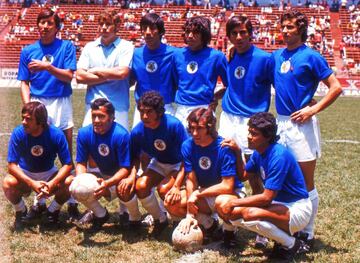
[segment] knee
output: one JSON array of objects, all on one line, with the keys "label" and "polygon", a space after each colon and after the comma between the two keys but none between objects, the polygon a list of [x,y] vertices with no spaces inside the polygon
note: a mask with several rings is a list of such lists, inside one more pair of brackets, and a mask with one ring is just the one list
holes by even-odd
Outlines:
[{"label": "knee", "polygon": [[159,185],[157,188],[158,193],[160,197],[160,198],[164,200],[166,194],[170,189],[171,188],[167,185]]},{"label": "knee", "polygon": [[140,177],[136,182],[136,188],[135,186],[136,194],[139,198],[143,198],[147,197],[150,194],[151,188],[148,186],[147,181]]},{"label": "knee", "polygon": [[69,175],[64,181],[65,188],[66,186],[68,189],[74,179],[74,176],[73,175]]},{"label": "knee", "polygon": [[124,202],[128,202],[129,201],[134,197],[135,193],[135,192],[130,190],[130,189],[124,193],[121,189],[119,185],[118,185],[116,189],[117,195],[120,200]]},{"label": "knee", "polygon": [[259,218],[259,209],[252,207],[245,209],[242,211],[242,218],[246,221],[251,221],[258,220]]},{"label": "knee", "polygon": [[226,211],[224,211],[224,207],[233,197],[226,195],[219,195],[215,200],[215,208],[221,218],[222,217],[225,215],[227,215]]},{"label": "knee", "polygon": [[19,185],[19,181],[14,177],[10,176],[6,176],[3,181],[3,190],[5,191],[10,189],[13,188],[17,187]]}]

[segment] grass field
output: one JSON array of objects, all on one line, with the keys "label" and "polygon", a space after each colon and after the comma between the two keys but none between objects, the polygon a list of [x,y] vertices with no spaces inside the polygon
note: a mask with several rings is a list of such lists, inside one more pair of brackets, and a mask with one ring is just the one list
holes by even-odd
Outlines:
[{"label": "grass field", "polygon": [[[66,216],[62,216],[62,223],[59,229],[52,229],[36,224],[20,232],[15,232],[12,227],[14,216],[13,209],[5,199],[4,195],[0,193],[0,263],[9,262],[164,262],[267,262],[262,250],[253,249],[254,234],[239,230],[238,237],[240,244],[238,250],[226,251],[207,249],[203,252],[188,256],[174,251],[170,244],[170,228],[162,234],[161,240],[153,240],[148,238],[145,232],[131,233],[115,224],[117,201],[107,205],[111,214],[110,223],[105,225],[103,230],[94,234],[66,222]],[[308,262],[360,262],[360,190],[360,98],[341,98],[325,112],[319,114],[321,126],[323,143],[322,148],[322,157],[318,163],[316,174],[317,189],[320,195],[320,206],[317,221],[315,251],[299,258],[295,261]],[[6,175],[6,167],[7,145],[12,129],[21,122],[20,115],[21,102],[18,89],[0,89],[0,103],[1,107],[0,124],[1,129],[0,144],[1,159],[0,171],[2,175]],[[80,127],[83,116],[84,90],[75,90],[73,100],[76,131]],[[32,203],[29,198],[27,204]]]}]

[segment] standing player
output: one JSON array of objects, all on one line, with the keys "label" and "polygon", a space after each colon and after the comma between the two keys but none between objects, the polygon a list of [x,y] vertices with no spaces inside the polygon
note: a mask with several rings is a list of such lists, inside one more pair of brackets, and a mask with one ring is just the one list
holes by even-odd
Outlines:
[{"label": "standing player", "polygon": [[[55,195],[54,199],[47,210],[47,216],[49,223],[57,223],[59,214],[62,204],[69,199],[68,185],[65,185],[65,179],[69,175],[72,168],[71,158],[66,139],[62,131],[52,125],[48,125],[47,120],[47,111],[45,105],[39,102],[27,102],[22,109],[22,124],[14,129],[9,142],[8,165],[9,174],[4,178],[3,185],[3,189],[6,197],[11,203],[16,211],[15,228],[21,227],[22,223],[31,219],[27,217],[27,209],[22,197],[30,194],[32,190],[36,192],[38,198],[47,197]],[[57,155],[62,165],[59,170],[55,167],[54,162]]]},{"label": "standing player", "polygon": [[[115,117],[115,110],[112,104],[106,98],[99,98],[91,103],[91,112],[92,124],[84,127],[79,130],[77,141],[76,172],[77,175],[82,174],[87,172],[87,162],[90,156],[91,156],[99,168],[100,172],[98,176],[99,188],[95,190],[95,197],[98,199],[104,197],[109,201],[119,197],[121,202],[128,208],[129,213],[130,225],[137,225],[140,223],[141,215],[138,208],[138,205],[134,190],[135,177],[129,177],[130,159],[130,140],[129,133],[120,125],[114,121]],[[91,221],[95,230],[100,228],[109,218],[109,212],[96,200],[83,203],[89,210],[78,223],[87,223]],[[131,187],[122,187],[126,184]]]},{"label": "standing player", "polygon": [[[63,130],[69,146],[70,152],[72,155],[72,143],[73,121],[71,96],[72,92],[71,85],[73,74],[76,69],[76,57],[75,48],[69,41],[56,38],[57,33],[60,29],[60,17],[50,9],[43,9],[38,15],[37,20],[37,24],[40,36],[40,40],[24,48],[21,53],[18,72],[18,80],[21,80],[21,96],[24,104],[30,101],[40,101],[46,106],[48,114],[48,122]],[[34,217],[40,215],[46,208],[44,199],[40,199],[38,203],[36,199],[30,211]],[[68,210],[70,217],[77,217],[78,213],[77,206],[72,200],[69,204]]]},{"label": "standing player", "polygon": [[87,44],[84,48],[78,62],[78,68],[76,76],[77,82],[88,85],[85,101],[86,103],[86,112],[83,124],[85,126],[91,123],[91,102],[98,98],[106,98],[115,106],[115,121],[119,123],[128,130],[129,89],[129,76],[134,47],[131,42],[119,38],[116,34],[120,27],[121,20],[115,10],[113,12],[105,11],[100,14],[98,20],[98,30],[100,37],[94,41]]},{"label": "standing player", "polygon": [[[162,37],[165,33],[164,21],[156,13],[148,13],[140,19],[140,26],[146,45],[135,49],[132,66],[132,74],[136,81],[135,92],[135,99],[137,102],[146,91],[157,90],[164,99],[166,113],[173,115],[175,111],[172,104],[174,101],[174,97],[176,89],[176,82],[174,76],[174,71],[173,54],[175,48],[162,43],[161,42]],[[135,108],[133,127],[141,120],[137,108]]]},{"label": "standing player", "polygon": [[[301,168],[313,207],[313,214],[308,225],[304,230],[303,239],[307,241],[310,249],[313,244],[314,234],[314,221],[317,213],[319,200],[314,181],[314,175],[316,164],[316,159],[320,157],[321,150],[320,145],[320,133],[317,119],[315,115],[329,106],[342,92],[340,84],[329,67],[325,59],[318,53],[305,45],[307,34],[308,21],[305,15],[296,10],[292,10],[285,13],[281,18],[281,24],[283,37],[287,47],[276,51],[273,54],[274,86],[276,91],[275,104],[278,115],[280,140],[279,142],[283,144],[292,151]],[[328,93],[316,104],[310,103],[321,80],[329,89]]]},{"label": "standing player", "polygon": [[[238,180],[236,168],[236,156],[230,148],[221,146],[223,138],[219,136],[216,131],[216,118],[213,113],[212,109],[198,108],[192,111],[188,117],[188,130],[192,137],[185,141],[182,146],[182,152],[186,176],[186,191],[183,191],[181,202],[174,205],[165,204],[170,214],[180,217],[186,217],[187,220],[182,221],[183,232],[188,232],[191,224],[201,224],[205,231],[205,236],[211,236],[217,228],[219,222],[211,217],[215,212],[215,199],[222,194],[234,194],[239,193],[239,196],[245,196],[243,189],[243,184]],[[223,225],[224,235],[224,246],[231,247],[234,243],[234,232],[235,228],[232,225],[225,222]]]},{"label": "standing player", "polygon": [[206,107],[211,104],[214,108],[221,94],[213,95],[217,84],[218,77],[221,77],[223,84],[227,86],[226,66],[227,64],[226,59],[223,53],[207,46],[211,40],[210,20],[204,17],[193,17],[188,19],[183,27],[184,31],[184,40],[187,46],[177,51],[175,57],[175,65],[177,74],[178,88],[175,97],[175,101],[177,104],[176,116],[186,127],[188,114],[194,109],[201,106]]},{"label": "standing player", "polygon": [[219,214],[226,222],[230,222],[234,225],[239,226],[269,238],[276,242],[271,257],[291,260],[302,248],[304,242],[292,236],[306,226],[310,219],[312,208],[311,202],[308,195],[303,177],[299,166],[291,152],[281,145],[276,142],[278,138],[276,120],[272,114],[263,112],[253,115],[249,121],[249,132],[248,139],[250,148],[255,150],[246,165],[245,170],[244,178],[256,177],[264,182],[264,190],[262,193],[240,199],[234,196],[220,196],[216,203],[216,207]]},{"label": "standing player", "polygon": [[[229,82],[222,101],[222,112],[220,117],[219,134],[226,139],[226,143],[232,138],[240,148],[246,159],[246,161],[254,150],[249,149],[247,140],[248,128],[247,124],[250,116],[258,112],[264,112],[268,111],[270,105],[271,91],[271,74],[269,74],[270,58],[270,54],[258,48],[251,43],[252,35],[252,25],[250,19],[244,15],[242,16],[234,16],[229,19],[226,25],[226,34],[230,41],[233,45],[234,51],[229,60],[227,71]],[[255,246],[260,247],[266,246],[267,240],[261,236],[257,236]]]},{"label": "standing player", "polygon": [[132,158],[134,166],[132,172],[135,177],[140,161],[140,154],[142,150],[152,159],[142,175],[136,180],[136,193],[143,206],[152,216],[154,220],[154,228],[152,235],[156,237],[161,233],[168,224],[166,215],[161,209],[152,188],[157,187],[159,195],[166,203],[174,204],[180,202],[180,188],[183,182],[184,176],[181,153],[181,146],[187,137],[187,132],[179,120],[172,116],[164,113],[165,111],[163,98],[156,91],[151,91],[143,94],[139,101],[137,106],[140,113],[141,122],[136,125],[131,132]]}]

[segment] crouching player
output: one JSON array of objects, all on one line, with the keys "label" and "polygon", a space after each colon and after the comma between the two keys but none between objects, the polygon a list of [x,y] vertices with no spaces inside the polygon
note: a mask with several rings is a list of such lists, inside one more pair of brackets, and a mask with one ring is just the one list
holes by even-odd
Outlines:
[{"label": "crouching player", "polygon": [[276,142],[278,138],[276,134],[277,130],[276,120],[272,114],[263,112],[253,115],[249,120],[248,124],[249,128],[248,143],[250,148],[255,150],[246,165],[244,177],[257,176],[260,181],[259,175],[260,173],[264,188],[263,193],[240,199],[234,196],[222,196],[217,200],[216,207],[219,214],[226,222],[231,222],[232,225],[239,226],[259,234],[275,241],[275,245],[271,257],[291,260],[303,247],[303,241],[292,236],[295,233],[303,229],[309,222],[312,211],[312,207],[300,168],[293,155],[284,147]]},{"label": "crouching player", "polygon": [[[233,151],[228,147],[222,147],[223,138],[219,136],[216,131],[216,118],[211,109],[197,108],[190,113],[188,117],[188,129],[192,137],[185,141],[182,146],[182,152],[186,176],[186,191],[183,191],[181,203],[174,205],[164,204],[169,212],[179,217],[187,217],[181,224],[182,232],[186,233],[190,231],[190,226],[198,223],[202,226],[205,233],[205,237],[214,237],[214,234],[218,227],[218,221],[212,217],[215,211],[215,201],[218,195],[229,194],[245,196],[243,185],[237,177],[236,164],[237,159]],[[224,223],[223,227],[224,233],[223,237],[225,246],[230,247],[234,245],[235,238],[234,233],[235,227],[228,223]]]},{"label": "crouching player", "polygon": [[[22,109],[22,125],[15,128],[10,138],[8,156],[8,167],[9,173],[5,178],[3,182],[3,189],[6,197],[12,204],[16,211],[15,220],[15,228],[20,228],[24,222],[28,222],[30,218],[33,218],[31,210],[27,214],[27,209],[22,197],[30,195],[32,190],[36,192],[38,199],[55,195],[54,199],[47,210],[48,223],[57,223],[60,210],[62,205],[69,198],[68,185],[65,184],[65,180],[69,175],[72,168],[71,162],[71,158],[67,142],[64,133],[59,129],[47,123],[47,111],[45,106],[39,102],[29,102],[24,105]],[[57,155],[63,167],[58,170],[53,164]]]},{"label": "crouching player", "polygon": [[[130,158],[130,136],[126,129],[119,124],[115,122],[115,110],[113,105],[105,98],[100,98],[91,103],[91,112],[92,124],[79,129],[77,141],[76,170],[76,175],[86,173],[87,169],[87,163],[90,156],[92,157],[100,171],[97,175],[100,186],[95,191],[95,200],[89,199],[89,202],[82,202],[89,210],[79,221],[80,224],[92,222],[92,228],[95,230],[100,229],[103,224],[109,219],[109,212],[99,203],[98,199],[104,197],[109,201],[119,197],[121,202],[128,208],[129,214],[129,219],[135,224],[140,222],[141,217],[133,187],[135,178],[129,178]],[[124,187],[121,185],[127,185],[126,190],[123,191]],[[74,177],[69,177],[71,181]]]},{"label": "crouching player", "polygon": [[165,110],[163,99],[159,93],[154,91],[150,91],[144,93],[139,100],[137,106],[140,113],[141,122],[133,128],[131,134],[132,156],[133,163],[132,176],[135,176],[139,167],[141,151],[145,152],[152,159],[142,175],[136,180],[136,194],[143,206],[152,216],[154,220],[154,228],[152,234],[155,238],[165,229],[168,224],[167,216],[161,209],[158,201],[152,189],[157,186],[158,193],[161,199],[173,204],[180,201],[180,188],[184,178],[184,174],[181,153],[181,145],[187,138],[187,133],[181,122],[176,118],[168,114],[164,114]]}]

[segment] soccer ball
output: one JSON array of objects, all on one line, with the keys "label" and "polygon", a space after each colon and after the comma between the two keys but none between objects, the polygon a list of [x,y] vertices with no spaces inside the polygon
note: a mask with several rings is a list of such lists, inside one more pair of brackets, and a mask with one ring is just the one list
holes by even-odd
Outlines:
[{"label": "soccer ball", "polygon": [[101,185],[97,182],[97,178],[95,175],[88,173],[84,173],[76,176],[70,186],[69,189],[70,192],[75,199],[80,202],[87,202],[95,200],[94,195],[94,193],[95,189],[99,187]]},{"label": "soccer ball", "polygon": [[202,245],[203,241],[203,234],[201,229],[197,226],[191,226],[189,233],[185,234],[181,233],[180,230],[181,222],[180,222],[173,232],[172,237],[172,242],[175,249],[178,250],[186,252],[194,252],[200,249]]}]

